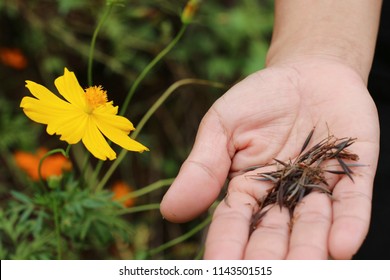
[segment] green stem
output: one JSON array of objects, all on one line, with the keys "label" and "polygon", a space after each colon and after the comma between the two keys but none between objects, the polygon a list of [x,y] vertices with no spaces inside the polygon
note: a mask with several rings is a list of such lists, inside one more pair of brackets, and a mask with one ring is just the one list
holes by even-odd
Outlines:
[{"label": "green stem", "polygon": [[174,180],[174,178],[168,178],[170,179],[165,179],[159,180],[153,183],[142,188],[125,195],[118,200],[120,202],[125,201],[128,199],[139,197],[154,191],[163,187],[168,186],[172,184]]},{"label": "green stem", "polygon": [[83,153],[84,155],[84,157],[81,169],[81,175],[82,173],[81,180],[81,185],[84,185],[85,182],[89,187],[92,183],[92,185],[96,182],[96,178],[92,175],[94,175],[92,172],[90,180],[87,180],[88,166],[89,168],[91,154],[89,153]]},{"label": "green stem", "polygon": [[[92,176],[93,183],[94,182],[96,182],[100,172],[103,166],[104,162],[100,160],[96,165],[94,172]],[[104,186],[106,183],[105,181],[103,185],[101,182],[96,186],[95,190],[98,191],[100,191]],[[111,173],[110,176],[112,175]]]},{"label": "green stem", "polygon": [[55,230],[57,245],[57,259],[60,260],[62,259],[62,250],[61,237],[61,233],[59,217],[57,201],[57,197],[56,196],[52,203],[54,218]]},{"label": "green stem", "polygon": [[[184,85],[193,84],[206,85],[218,88],[226,87],[222,84],[217,82],[213,82],[205,80],[195,79],[184,79],[176,82],[169,87],[159,98],[149,109],[143,117],[140,122],[136,127],[135,131],[131,136],[131,138],[136,139],[143,127],[153,114],[163,103],[176,89]],[[128,151],[126,149],[122,149],[116,160],[113,163],[100,181],[96,188],[97,191],[103,188],[107,182],[126,155]]]},{"label": "green stem", "polygon": [[131,137],[134,139],[138,136],[140,132],[146,123],[150,118],[157,110],[175,90],[182,86],[190,84],[194,84],[208,86],[212,87],[221,88],[225,87],[222,83],[214,82],[206,80],[199,79],[195,79],[187,78],[189,79],[184,79],[177,81],[170,86],[159,98],[149,109],[140,121],[137,126]]},{"label": "green stem", "polygon": [[[114,2],[108,2],[105,9],[104,13],[97,25],[92,37],[88,58],[88,85],[91,86],[93,85],[92,71],[92,67],[93,63],[94,53],[97,37],[101,28],[111,12]],[[92,181],[95,182],[100,171],[102,167],[103,163],[99,161],[98,165],[97,170],[92,176]],[[89,162],[90,154],[88,154],[85,161],[83,169],[85,170],[86,167]]]},{"label": "green stem", "polygon": [[209,215],[205,220],[186,233],[168,242],[163,244],[156,248],[150,250],[147,254],[147,255],[152,256],[165,250],[182,242],[193,236],[204,228],[210,223],[212,219],[212,215]]},{"label": "green stem", "polygon": [[129,208],[119,211],[118,210],[118,215],[131,214],[139,212],[142,212],[152,210],[156,210],[160,209],[160,204],[158,203],[151,203],[153,204],[149,204],[137,206]]},{"label": "green stem", "polygon": [[113,5],[110,3],[108,3],[105,9],[104,13],[97,26],[93,34],[89,51],[88,60],[88,85],[91,86],[93,85],[92,72],[92,68],[94,53],[94,51],[98,34],[102,26],[108,17],[112,9]]},{"label": "green stem", "polygon": [[198,252],[198,253],[194,258],[194,260],[201,260],[204,254],[205,248],[205,247],[203,244],[201,248]]},{"label": "green stem", "polygon": [[[132,98],[137,88],[141,82],[152,69],[166,54],[170,52],[172,48],[176,45],[183,35],[188,25],[189,24],[183,24],[177,34],[173,39],[154,59],[147,65],[136,79],[132,85],[127,95],[119,113],[122,117],[126,112]],[[94,173],[93,178],[97,178],[103,166],[103,162],[99,161],[95,169]],[[96,189],[99,190],[107,183],[105,182],[98,184]],[[118,164],[114,163],[115,167],[114,166],[113,171],[116,169]],[[107,179],[113,174],[106,175]],[[125,154],[121,157],[123,158]],[[118,160],[114,161],[117,162]]]},{"label": "green stem", "polygon": [[132,85],[130,89],[122,106],[119,114],[124,115],[131,100],[135,92],[135,91],[140,83],[146,76],[155,65],[174,47],[183,35],[186,29],[187,25],[188,24],[183,24],[180,29],[178,33],[173,39],[155,58],[145,67],[141,73],[136,79]]},{"label": "green stem", "polygon": [[[52,207],[54,218],[55,231],[57,242],[57,259],[60,260],[62,259],[62,252],[61,237],[61,233],[59,217],[57,201],[58,196],[54,196],[52,203]],[[45,159],[52,155],[56,153],[60,153],[67,158],[69,158],[69,154],[71,145],[68,145],[66,149],[66,150],[60,148],[49,151],[40,159],[38,167],[38,172],[40,180],[40,181],[44,186],[44,179],[43,179],[41,171],[42,165]]]}]

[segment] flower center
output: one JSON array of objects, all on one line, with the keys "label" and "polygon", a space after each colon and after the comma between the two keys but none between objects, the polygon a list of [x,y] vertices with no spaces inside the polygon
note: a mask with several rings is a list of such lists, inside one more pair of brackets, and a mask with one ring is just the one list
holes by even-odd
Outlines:
[{"label": "flower center", "polygon": [[104,91],[102,86],[94,86],[90,87],[85,90],[85,94],[87,103],[91,110],[91,111],[102,105],[106,104],[108,102],[107,95],[106,91]]}]

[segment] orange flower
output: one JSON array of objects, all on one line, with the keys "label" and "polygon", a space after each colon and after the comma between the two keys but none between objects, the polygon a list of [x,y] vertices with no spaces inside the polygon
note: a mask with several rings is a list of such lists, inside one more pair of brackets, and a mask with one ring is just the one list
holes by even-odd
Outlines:
[{"label": "orange flower", "polygon": [[16,48],[0,48],[0,59],[3,64],[19,70],[24,69],[27,65],[27,60],[26,58],[20,50]]},{"label": "orange flower", "polygon": [[112,190],[114,194],[113,199],[114,200],[121,202],[125,207],[129,207],[134,205],[135,201],[134,198],[129,198],[125,200],[121,199],[125,196],[133,191],[133,188],[129,186],[129,185],[122,181],[118,181],[114,183],[112,187]]},{"label": "orange flower", "polygon": [[[20,151],[16,151],[14,154],[14,158],[18,166],[27,173],[30,178],[34,181],[39,181],[39,175],[38,170],[40,159],[49,151],[45,148],[39,148],[36,153],[32,153]],[[61,175],[65,171],[69,171],[72,167],[71,162],[65,157],[61,154],[55,154],[46,158],[43,162],[41,169],[41,174],[43,179],[46,179],[51,176],[57,176]]]}]

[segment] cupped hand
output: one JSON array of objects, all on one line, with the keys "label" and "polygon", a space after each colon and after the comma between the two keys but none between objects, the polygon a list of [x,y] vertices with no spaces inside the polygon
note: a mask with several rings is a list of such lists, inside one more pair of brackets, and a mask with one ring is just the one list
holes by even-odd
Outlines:
[{"label": "cupped hand", "polygon": [[[184,222],[192,219],[208,209],[217,198],[229,174],[233,175],[228,185],[227,196],[216,208],[207,236],[205,254],[205,259],[324,259],[329,258],[350,259],[361,245],[367,233],[370,220],[372,190],[379,150],[379,127],[376,109],[363,80],[354,70],[338,62],[327,59],[311,58],[282,65],[274,65],[251,75],[233,87],[214,103],[201,122],[193,149],[181,169],[176,179],[164,197],[160,207],[163,217],[174,222]],[[258,206],[258,202],[270,186],[268,182],[257,181],[239,172],[248,167],[273,162],[274,158],[288,160],[297,157],[304,142],[312,128],[316,127],[311,144],[326,138],[331,132],[336,138],[349,137],[358,138],[348,150],[360,156],[359,162],[364,165],[354,169],[354,182],[346,175],[329,178],[333,194],[332,198],[320,192],[312,192],[296,207],[292,219],[285,208],[273,207],[249,236],[252,217]]]}]

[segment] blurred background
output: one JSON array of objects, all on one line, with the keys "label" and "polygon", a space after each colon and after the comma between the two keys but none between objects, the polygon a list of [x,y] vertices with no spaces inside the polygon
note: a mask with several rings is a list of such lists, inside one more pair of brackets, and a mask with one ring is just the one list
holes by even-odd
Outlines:
[{"label": "blurred background", "polygon": [[[201,258],[204,232],[207,228],[209,212],[187,224],[173,224],[163,220],[158,209],[132,211],[128,209],[145,205],[158,205],[169,184],[133,198],[129,194],[160,180],[174,178],[190,150],[201,118],[215,100],[222,95],[225,89],[194,85],[180,87],[155,113],[139,135],[138,140],[150,148],[150,152],[141,154],[128,154],[108,183],[104,192],[98,194],[88,191],[79,180],[80,164],[76,162],[78,150],[72,148],[73,156],[68,160],[58,157],[52,158],[42,172],[57,176],[52,190],[42,190],[38,185],[36,171],[39,158],[47,150],[67,146],[56,137],[47,135],[43,125],[35,124],[27,118],[19,107],[22,97],[30,94],[25,87],[25,80],[35,81],[55,92],[54,79],[63,74],[64,66],[75,73],[82,87],[87,87],[88,54],[94,30],[106,7],[106,2],[102,0],[0,0],[0,216],[0,258],[5,259],[51,259],[59,257],[58,236],[62,247],[61,259],[188,259]],[[126,115],[135,125],[166,89],[176,81],[186,78],[204,79],[225,84],[226,89],[247,75],[262,68],[271,35],[273,19],[273,1],[231,0],[202,1],[194,19],[177,45],[147,76],[137,90]],[[94,53],[93,72],[93,84],[103,86],[111,100],[120,107],[134,80],[150,61],[174,38],[181,26],[180,15],[187,1],[150,0],[136,1],[127,0],[113,7],[98,36]],[[55,233],[53,200],[58,202],[61,233]],[[110,163],[104,163],[101,175],[109,168]],[[128,196],[113,205],[110,201]],[[92,168],[98,163],[91,159]]]}]

